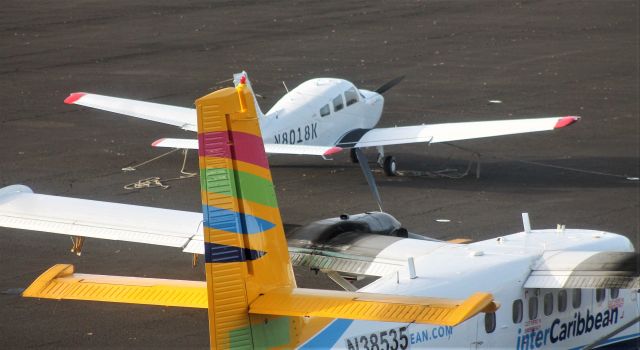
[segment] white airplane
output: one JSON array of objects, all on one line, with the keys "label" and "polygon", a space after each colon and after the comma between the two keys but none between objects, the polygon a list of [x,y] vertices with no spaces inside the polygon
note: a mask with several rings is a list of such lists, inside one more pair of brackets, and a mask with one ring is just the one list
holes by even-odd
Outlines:
[{"label": "white airplane", "polygon": [[[509,120],[431,124],[386,128],[375,128],[381,118],[384,102],[382,94],[400,82],[401,76],[372,91],[357,88],[349,81],[332,78],[320,78],[308,80],[286,94],[264,115],[255,101],[265,146],[266,153],[329,156],[344,149],[352,149],[351,158],[353,162],[358,162],[354,150],[358,148],[376,147],[378,151],[378,163],[387,175],[395,175],[397,166],[395,158],[384,153],[384,146],[421,142],[436,143],[558,129],[572,124],[581,118],[576,116]],[[176,126],[189,131],[196,131],[196,111],[193,109],[78,92],[65,99],[65,103],[81,105]],[[151,145],[159,147],[198,149],[198,140],[164,138],[156,141]],[[234,74],[234,84],[246,83],[251,88],[246,72]]]},{"label": "white airplane", "polygon": [[[578,229],[532,230],[527,215],[523,215],[524,231],[470,244],[459,244],[412,236],[389,214],[374,212],[323,220],[306,225],[285,237],[250,88],[241,83],[237,88],[222,89],[197,100],[199,139],[203,139],[200,160],[203,213],[198,213],[36,194],[22,184],[0,189],[0,226],[59,233],[75,237],[73,250],[80,252],[84,236],[176,247],[205,257],[206,282],[76,274],[72,265],[55,265],[35,280],[22,294],[26,297],[104,301],[208,309],[211,349],[299,348],[304,349],[394,350],[416,348],[503,349],[578,349],[636,341],[640,336],[640,314],[638,257],[631,242],[624,236],[608,232]],[[313,290],[296,287],[291,264],[323,270],[346,291]],[[377,280],[357,291],[344,276],[379,275]]]}]

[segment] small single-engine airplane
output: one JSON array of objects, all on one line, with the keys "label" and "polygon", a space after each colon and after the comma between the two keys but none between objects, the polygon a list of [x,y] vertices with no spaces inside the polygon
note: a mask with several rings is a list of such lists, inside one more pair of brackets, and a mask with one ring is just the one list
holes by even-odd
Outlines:
[{"label": "small single-engine airplane", "polygon": [[[385,128],[375,128],[381,118],[384,102],[383,94],[401,81],[403,77],[399,77],[372,91],[357,88],[349,81],[332,78],[320,78],[308,80],[287,93],[264,115],[254,99],[260,123],[266,153],[283,154],[314,155],[327,157],[344,149],[351,149],[352,162],[358,162],[354,152],[356,148],[376,147],[378,151],[378,163],[387,175],[395,175],[397,167],[395,157],[384,154],[384,146],[421,142],[437,143],[549,130],[565,127],[579,120],[577,116],[432,124]],[[172,125],[191,131],[196,131],[196,111],[192,109],[87,93],[76,92],[66,98],[65,103],[85,106]],[[198,140],[164,138],[153,142],[152,146],[173,148],[198,149]],[[246,72],[234,74],[234,85],[245,84],[252,89]]]},{"label": "small single-engine airplane", "polygon": [[[251,90],[243,82],[236,87],[219,90],[197,100],[200,175],[203,214],[35,194],[25,186],[15,185],[0,189],[0,226],[67,234],[75,237],[73,251],[80,252],[83,236],[178,247],[190,253],[205,254],[206,282],[76,274],[72,265],[55,265],[35,280],[22,294],[27,297],[86,300],[200,308],[208,309],[211,349],[255,349],[276,348],[374,350],[395,350],[417,348],[503,349],[574,348],[612,344],[640,338],[637,259],[632,243],[623,236],[608,232],[577,229],[531,230],[527,215],[523,215],[524,231],[466,245],[413,236],[392,217],[380,211],[319,221],[302,227],[285,237]],[[326,272],[346,291],[332,291],[297,288],[291,265],[306,266]],[[358,291],[344,276],[377,275],[381,277]]]}]

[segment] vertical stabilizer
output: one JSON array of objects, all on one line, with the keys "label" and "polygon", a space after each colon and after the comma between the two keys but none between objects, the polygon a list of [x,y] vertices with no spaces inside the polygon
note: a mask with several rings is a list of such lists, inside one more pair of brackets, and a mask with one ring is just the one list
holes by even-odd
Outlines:
[{"label": "vertical stabilizer", "polygon": [[240,81],[236,88],[227,88],[212,93],[197,100],[200,177],[204,223],[205,254],[211,342],[212,348],[253,348],[248,305],[257,298],[260,293],[276,288],[294,288],[295,284],[279,210],[257,118],[255,99],[244,81]]}]

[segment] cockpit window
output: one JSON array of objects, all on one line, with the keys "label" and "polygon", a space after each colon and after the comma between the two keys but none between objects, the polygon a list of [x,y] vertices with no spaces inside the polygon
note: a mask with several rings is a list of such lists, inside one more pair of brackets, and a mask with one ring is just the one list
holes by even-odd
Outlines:
[{"label": "cockpit window", "polygon": [[343,95],[339,95],[333,99],[334,112],[336,112],[344,108],[344,104],[342,96]]},{"label": "cockpit window", "polygon": [[345,91],[344,96],[345,94],[346,106],[349,106],[353,104],[358,102],[358,93],[357,93],[355,88],[353,87],[351,87],[351,88]]},{"label": "cockpit window", "polygon": [[320,110],[320,113],[321,117],[324,117],[330,114],[330,109],[329,104],[325,104]]}]

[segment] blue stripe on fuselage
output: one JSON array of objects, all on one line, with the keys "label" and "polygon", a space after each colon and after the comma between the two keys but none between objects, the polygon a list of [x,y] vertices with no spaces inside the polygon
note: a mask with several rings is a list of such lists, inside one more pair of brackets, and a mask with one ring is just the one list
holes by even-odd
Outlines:
[{"label": "blue stripe on fuselage", "polygon": [[334,346],[338,340],[344,333],[354,320],[338,319],[330,323],[327,327],[317,334],[298,349],[328,349],[334,347]]}]

